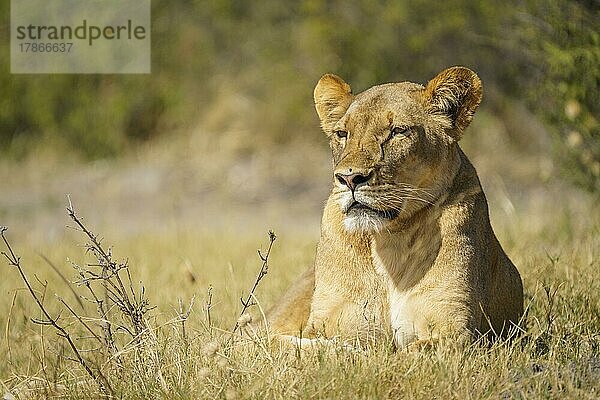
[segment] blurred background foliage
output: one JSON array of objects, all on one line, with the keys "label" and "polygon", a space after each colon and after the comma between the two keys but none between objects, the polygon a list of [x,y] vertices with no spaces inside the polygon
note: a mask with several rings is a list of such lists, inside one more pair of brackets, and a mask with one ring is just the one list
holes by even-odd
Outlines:
[{"label": "blurred background foliage", "polygon": [[243,130],[250,139],[244,149],[250,152],[274,146],[289,145],[293,140],[322,141],[312,104],[312,88],[322,73],[335,72],[352,84],[355,93],[380,82],[410,80],[424,83],[447,65],[465,65],[478,72],[485,84],[484,108],[501,119],[511,140],[522,146],[530,145],[528,127],[521,126],[513,111],[524,106],[543,121],[554,142],[555,155],[565,177],[591,191],[600,190],[600,32],[600,4],[597,0],[579,1],[556,0],[488,1],[454,0],[443,1],[307,0],[292,2],[269,0],[252,2],[237,0],[156,0],[152,2],[152,75],[9,75],[9,1],[0,2],[0,10],[5,19],[0,27],[2,53],[0,81],[0,156],[17,159],[25,158],[38,146],[74,151],[88,159],[117,157],[146,142],[201,126],[208,135]]}]

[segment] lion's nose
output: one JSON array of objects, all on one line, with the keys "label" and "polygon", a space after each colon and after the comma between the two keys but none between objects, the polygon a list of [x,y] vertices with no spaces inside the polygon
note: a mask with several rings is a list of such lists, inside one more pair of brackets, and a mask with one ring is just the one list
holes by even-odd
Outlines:
[{"label": "lion's nose", "polygon": [[336,173],[335,176],[338,181],[343,185],[347,186],[352,192],[359,186],[367,182],[371,179],[373,175],[372,171],[366,173],[354,173],[348,174]]}]

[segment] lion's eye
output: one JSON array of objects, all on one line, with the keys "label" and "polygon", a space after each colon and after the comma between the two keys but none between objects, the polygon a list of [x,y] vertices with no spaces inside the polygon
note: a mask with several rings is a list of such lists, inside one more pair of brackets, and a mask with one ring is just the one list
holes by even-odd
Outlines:
[{"label": "lion's eye", "polygon": [[347,131],[339,130],[335,132],[336,136],[340,139],[344,139],[347,138],[348,134],[348,132]]},{"label": "lion's eye", "polygon": [[402,136],[407,137],[405,136],[409,136],[410,131],[409,128],[401,127],[392,127],[391,130],[391,137]]}]

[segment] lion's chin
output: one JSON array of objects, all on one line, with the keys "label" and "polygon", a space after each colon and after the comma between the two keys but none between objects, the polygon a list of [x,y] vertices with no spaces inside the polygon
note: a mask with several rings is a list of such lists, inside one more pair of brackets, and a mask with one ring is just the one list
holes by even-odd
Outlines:
[{"label": "lion's chin", "polygon": [[392,211],[386,211],[376,210],[363,205],[352,205],[346,212],[344,218],[344,225],[347,231],[353,233],[357,232],[374,233],[381,231],[386,225],[390,221],[398,216],[398,212]]},{"label": "lion's chin", "polygon": [[380,218],[368,216],[360,216],[355,215],[351,216],[346,216],[344,219],[344,225],[346,230],[350,233],[357,233],[361,232],[368,233],[376,233],[382,230],[385,225],[386,221]]}]

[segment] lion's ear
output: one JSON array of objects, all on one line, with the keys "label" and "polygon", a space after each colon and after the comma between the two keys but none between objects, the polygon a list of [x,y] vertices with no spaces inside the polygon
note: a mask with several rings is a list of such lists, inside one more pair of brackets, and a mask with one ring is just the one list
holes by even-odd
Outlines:
[{"label": "lion's ear", "polygon": [[470,123],[475,112],[481,101],[483,92],[482,83],[478,76],[474,72],[467,68],[463,67],[451,67],[439,73],[436,77],[429,81],[425,89],[425,97],[431,107],[433,112],[441,113],[449,117],[452,124],[449,134],[456,140],[460,139],[464,130]]},{"label": "lion's ear", "polygon": [[326,133],[330,132],[333,126],[344,114],[352,101],[352,95],[351,88],[344,80],[337,76],[332,74],[325,74],[319,80],[314,90],[314,101],[317,113],[320,119],[322,128]]}]

